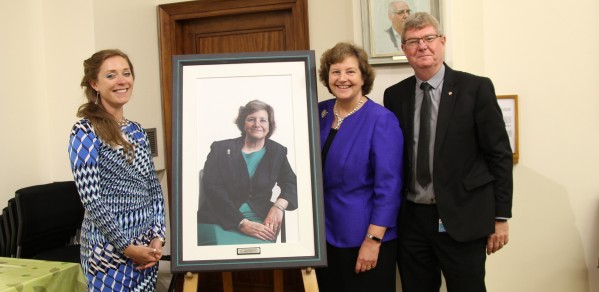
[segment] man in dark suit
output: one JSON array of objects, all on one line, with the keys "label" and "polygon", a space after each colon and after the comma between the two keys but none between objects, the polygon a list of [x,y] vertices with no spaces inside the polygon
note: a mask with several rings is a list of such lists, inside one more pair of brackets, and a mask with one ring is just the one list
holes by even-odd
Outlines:
[{"label": "man in dark suit", "polygon": [[389,38],[396,50],[401,51],[401,42],[399,34],[403,28],[403,24],[411,12],[409,5],[406,1],[402,0],[396,0],[390,2],[388,6],[388,18],[392,25],[386,30],[387,35],[388,33]]},{"label": "man in dark suit", "polygon": [[499,250],[508,242],[508,220],[511,216],[512,198],[512,153],[501,111],[498,105],[491,79],[453,70],[444,63],[444,48],[446,39],[437,20],[428,13],[416,13],[407,18],[402,34],[402,47],[415,75],[387,88],[384,94],[384,105],[398,116],[404,135],[405,175],[404,203],[399,215],[398,265],[404,292],[440,291],[442,271],[449,292],[486,291],[484,280],[486,256]]}]

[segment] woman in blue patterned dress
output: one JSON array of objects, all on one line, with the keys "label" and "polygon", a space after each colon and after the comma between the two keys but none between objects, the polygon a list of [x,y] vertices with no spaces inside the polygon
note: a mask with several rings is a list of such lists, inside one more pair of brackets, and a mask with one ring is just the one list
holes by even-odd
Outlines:
[{"label": "woman in blue patterned dress", "polygon": [[156,176],[146,132],[139,124],[124,118],[123,107],[131,97],[134,80],[134,70],[128,56],[119,50],[104,50],[96,53],[84,62],[84,76],[81,83],[88,101],[79,108],[77,116],[81,118],[72,128],[68,148],[73,175],[83,204],[86,210],[81,233],[81,264],[86,275],[89,291],[154,291],[165,233],[164,203],[160,185]]}]

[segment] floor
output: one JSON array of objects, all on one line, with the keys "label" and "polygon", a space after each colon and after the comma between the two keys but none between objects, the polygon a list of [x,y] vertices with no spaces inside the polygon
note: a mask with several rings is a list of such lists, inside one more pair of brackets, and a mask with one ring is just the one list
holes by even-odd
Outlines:
[{"label": "floor", "polygon": [[160,271],[158,276],[157,283],[156,291],[159,292],[167,292],[170,284],[172,275],[170,272]]}]

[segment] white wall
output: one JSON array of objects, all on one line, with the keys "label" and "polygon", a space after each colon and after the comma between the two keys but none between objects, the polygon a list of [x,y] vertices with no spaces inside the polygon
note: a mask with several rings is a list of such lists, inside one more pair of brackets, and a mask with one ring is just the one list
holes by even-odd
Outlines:
[{"label": "white wall", "polygon": [[[41,8],[37,4],[26,2],[19,2],[8,9],[0,8],[0,35],[4,37],[2,53],[0,57],[0,95],[2,99],[2,105],[0,109],[0,119],[3,125],[3,131],[0,155],[0,160],[3,166],[0,170],[2,204],[3,208],[6,201],[17,186],[28,183],[30,180],[23,176],[15,177],[13,172],[26,173],[32,173],[36,176],[48,171],[49,164],[39,152],[36,144],[47,139],[34,139],[39,136],[46,137],[44,124],[38,115],[43,107],[39,105],[45,99],[40,85],[30,86],[34,82],[43,80],[43,58],[34,48],[42,46],[40,26]],[[32,127],[23,125],[35,125],[34,135],[25,136],[20,134]],[[13,23],[21,23],[21,29],[15,31]],[[38,70],[28,70],[24,68],[35,68]],[[6,45],[12,43],[20,45]],[[34,161],[38,161],[33,168]]]},{"label": "white wall", "polygon": [[[598,174],[599,124],[599,98],[591,87],[599,78],[599,40],[597,36],[599,2],[592,0],[576,0],[564,6],[563,2],[547,1],[541,7],[535,1],[488,1],[447,0],[442,2],[442,20],[447,36],[446,61],[455,69],[492,77],[498,94],[518,94],[519,100],[520,162],[514,168],[515,192],[510,244],[499,253],[489,257],[487,267],[488,291],[599,291],[599,274],[596,263],[599,252],[599,180],[593,177]],[[162,143],[163,132],[159,80],[156,5],[180,1],[156,0],[22,0],[0,2],[0,34],[3,38],[0,59],[0,122],[4,130],[0,151],[0,203],[9,199],[19,187],[71,178],[66,150],[68,135],[77,108],[84,100],[79,84],[82,73],[82,61],[98,49],[119,48],[130,54],[136,70],[135,96],[125,110],[126,117],[140,122],[146,127],[156,127]],[[318,57],[337,42],[350,40],[361,44],[360,0],[309,0],[310,42]],[[384,88],[412,74],[408,65],[376,66],[377,77],[371,98],[381,103]],[[155,161],[159,170],[164,168],[164,146],[160,144],[160,158]],[[320,100],[331,97],[324,87],[319,85]],[[164,170],[160,175],[166,191]]]}]

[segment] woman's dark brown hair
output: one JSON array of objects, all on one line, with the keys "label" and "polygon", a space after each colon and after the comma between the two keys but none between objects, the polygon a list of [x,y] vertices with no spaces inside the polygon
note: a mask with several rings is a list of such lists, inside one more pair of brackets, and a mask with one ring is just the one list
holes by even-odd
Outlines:
[{"label": "woman's dark brown hair", "polygon": [[323,53],[320,60],[319,77],[320,81],[324,84],[332,95],[333,93],[328,83],[329,81],[329,73],[331,65],[343,62],[348,57],[356,57],[363,80],[364,83],[362,87],[362,94],[366,95],[370,93],[372,89],[375,77],[375,73],[368,61],[368,55],[362,48],[351,43],[345,42],[341,42],[336,44],[333,48],[329,49]]}]

